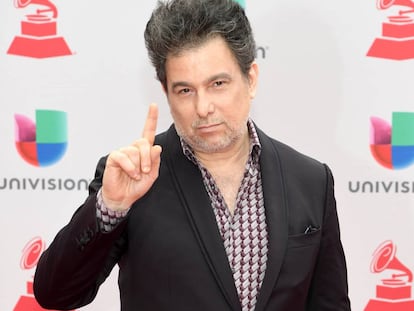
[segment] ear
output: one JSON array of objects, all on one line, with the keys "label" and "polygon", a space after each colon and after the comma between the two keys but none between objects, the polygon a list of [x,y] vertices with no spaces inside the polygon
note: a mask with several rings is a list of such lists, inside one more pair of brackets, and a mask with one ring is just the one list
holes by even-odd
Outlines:
[{"label": "ear", "polygon": [[251,65],[250,69],[249,70],[248,75],[249,91],[251,99],[255,98],[257,87],[259,71],[258,64],[254,61]]}]

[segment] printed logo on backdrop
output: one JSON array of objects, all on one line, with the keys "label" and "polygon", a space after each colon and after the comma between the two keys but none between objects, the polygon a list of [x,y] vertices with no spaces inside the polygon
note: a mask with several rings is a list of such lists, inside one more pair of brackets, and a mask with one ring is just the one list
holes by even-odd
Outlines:
[{"label": "printed logo on backdrop", "polygon": [[[384,169],[398,171],[414,168],[414,112],[393,112],[391,123],[377,116],[370,117],[370,132],[369,147],[372,158],[378,165],[378,169]],[[381,180],[371,181],[367,180],[349,181],[349,191],[353,193],[365,193],[410,194],[414,194],[414,180],[398,180],[394,178],[393,180]]]},{"label": "printed logo on backdrop", "polygon": [[414,22],[413,18],[414,8],[414,2],[410,0],[377,0],[377,9],[382,10],[389,10],[391,13],[387,16],[387,20],[382,23],[382,35],[376,38],[367,52],[367,56],[396,60],[405,60],[414,58]]},{"label": "printed logo on backdrop", "polygon": [[[35,237],[27,243],[22,252],[23,253],[21,259],[20,264],[21,270],[31,270],[35,268],[39,260],[41,255],[45,248],[45,244],[43,240],[39,237]],[[37,310],[35,311],[45,310],[37,302],[34,296],[33,289],[33,275],[26,283],[26,293],[20,296],[13,310],[14,311],[20,311]]]},{"label": "printed logo on backdrop", "polygon": [[6,54],[37,58],[45,58],[70,55],[72,54],[64,38],[58,35],[57,28],[57,23],[58,11],[56,6],[49,0],[14,0],[15,7],[19,9],[24,9],[28,12],[20,23],[21,33],[15,36]]},{"label": "printed logo on backdrop", "polygon": [[410,269],[400,262],[400,261],[396,256],[396,246],[392,241],[388,240],[380,244],[374,252],[370,269],[372,273],[380,274],[384,277],[376,284],[375,293],[375,297],[370,299],[365,308],[364,311],[409,311],[414,310],[414,300],[411,293],[412,289],[413,275]]},{"label": "printed logo on backdrop", "polygon": [[[257,59],[266,59],[269,48],[268,46],[257,46],[256,49],[256,55]],[[246,0],[236,0],[234,1],[241,5],[245,10],[246,8]]]},{"label": "printed logo on backdrop", "polygon": [[371,132],[370,147],[372,155],[379,164],[389,169],[403,169],[414,164],[414,113],[408,112],[392,112],[392,124],[378,117],[371,117]]},{"label": "printed logo on backdrop", "polygon": [[238,3],[244,8],[246,7],[245,0],[234,0]]},{"label": "printed logo on backdrop", "polygon": [[20,114],[15,114],[15,146],[22,159],[31,165],[43,167],[54,164],[60,160],[66,152],[67,146],[67,117],[66,112],[50,110],[36,110],[36,118],[35,123],[32,119]]},{"label": "printed logo on backdrop", "polygon": [[[54,110],[36,110],[35,117],[35,121],[25,115],[19,114],[15,114],[14,118],[15,124],[15,147],[21,159],[33,166],[39,168],[49,167],[59,162],[65,155],[68,143],[67,116],[66,112]],[[51,171],[49,170],[46,178],[33,176],[24,178],[15,176],[8,177],[4,175],[0,177],[0,191],[5,190],[17,190],[62,191],[83,191],[87,190],[90,180],[84,178],[76,179],[65,177],[51,177]]]}]

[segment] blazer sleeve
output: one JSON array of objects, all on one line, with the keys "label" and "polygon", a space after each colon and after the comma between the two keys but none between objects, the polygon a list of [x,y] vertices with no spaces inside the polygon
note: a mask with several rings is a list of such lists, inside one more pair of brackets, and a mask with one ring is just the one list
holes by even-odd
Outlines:
[{"label": "blazer sleeve", "polygon": [[308,306],[308,311],[351,311],[350,302],[348,296],[347,271],[345,257],[340,237],[340,231],[334,193],[334,183],[332,174],[329,168],[325,165],[327,179],[326,186],[325,209],[322,231],[322,235],[318,258],[316,265],[309,295]]},{"label": "blazer sleeve", "polygon": [[58,232],[52,243],[42,255],[37,265],[34,280],[34,294],[39,304],[44,308],[62,310],[76,309],[89,303],[95,298],[99,287],[108,276],[121,255],[125,242],[123,235],[126,220],[122,222],[110,233],[104,233],[100,231],[96,215],[96,194],[101,186],[103,173],[105,166],[106,158],[102,158],[97,165],[95,176],[89,187],[89,195],[83,205],[78,208],[68,224]]}]

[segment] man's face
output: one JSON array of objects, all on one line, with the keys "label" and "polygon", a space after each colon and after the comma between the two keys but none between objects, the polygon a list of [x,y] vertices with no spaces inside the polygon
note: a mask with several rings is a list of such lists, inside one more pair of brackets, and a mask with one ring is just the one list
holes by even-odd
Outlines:
[{"label": "man's face", "polygon": [[258,70],[256,62],[252,65],[247,79],[242,73],[235,58],[225,42],[221,37],[215,37],[198,47],[186,50],[177,56],[169,56],[166,61],[167,95],[171,113],[178,133],[196,152],[207,153],[229,151],[247,135],[247,121],[249,114],[251,101],[255,94]]}]

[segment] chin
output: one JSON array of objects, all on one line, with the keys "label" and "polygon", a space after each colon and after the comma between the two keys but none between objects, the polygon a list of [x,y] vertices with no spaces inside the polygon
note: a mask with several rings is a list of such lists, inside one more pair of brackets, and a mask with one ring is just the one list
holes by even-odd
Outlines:
[{"label": "chin", "polygon": [[233,140],[229,138],[225,139],[222,139],[218,141],[209,141],[202,138],[198,138],[190,141],[190,144],[193,148],[195,150],[206,153],[214,153],[224,151],[230,147],[234,142]]}]

